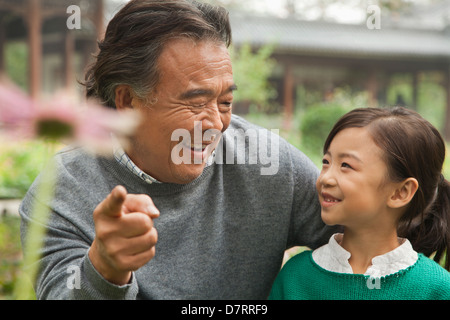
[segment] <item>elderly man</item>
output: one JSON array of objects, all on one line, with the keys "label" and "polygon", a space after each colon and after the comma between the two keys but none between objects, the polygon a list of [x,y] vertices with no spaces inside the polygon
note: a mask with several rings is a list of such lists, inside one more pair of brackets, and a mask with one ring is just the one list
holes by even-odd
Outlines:
[{"label": "elderly man", "polygon": [[[138,110],[142,121],[129,145],[124,148],[117,144],[112,157],[93,156],[79,148],[68,148],[57,154],[58,184],[55,198],[50,205],[52,211],[36,286],[39,299],[265,299],[280,268],[284,250],[297,245],[315,247],[326,242],[332,231],[322,223],[315,188],[318,171],[306,156],[280,138],[252,125],[231,113],[233,94],[237,87],[233,80],[232,66],[227,48],[232,40],[227,11],[222,8],[187,0],[164,1],[150,0],[132,0],[110,21],[95,62],[86,76],[87,97],[94,97],[120,112],[131,109]],[[37,191],[31,187],[20,208],[24,232],[32,221],[30,209]],[[275,157],[276,169],[266,172],[261,154]],[[75,286],[67,281],[76,270],[80,278]],[[245,148],[236,150],[236,140],[245,141]]]}]

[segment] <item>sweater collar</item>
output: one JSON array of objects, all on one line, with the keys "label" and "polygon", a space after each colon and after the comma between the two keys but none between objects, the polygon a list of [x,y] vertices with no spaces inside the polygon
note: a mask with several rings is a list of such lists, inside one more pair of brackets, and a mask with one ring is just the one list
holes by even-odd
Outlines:
[{"label": "sweater collar", "polygon": [[[152,183],[160,184],[162,183],[155,178],[141,170],[129,157],[121,145],[118,139],[111,133],[111,137],[113,144],[113,154],[115,159],[120,165],[124,167],[129,171],[144,181],[149,184],[154,184]],[[213,164],[215,157],[215,151],[213,151],[206,163],[206,167],[207,167]]]},{"label": "sweater collar", "polygon": [[[364,275],[375,277],[381,277],[386,276],[407,268],[412,265],[417,261],[418,255],[413,249],[409,240],[403,238],[399,238],[400,245],[393,250],[382,255],[377,256],[372,259],[372,264],[366,271]],[[329,271],[341,273],[354,273],[348,261],[351,256],[351,253],[344,249],[340,244],[344,235],[340,233],[332,236],[327,244],[317,249],[313,253],[313,258],[316,263],[323,268]]]}]

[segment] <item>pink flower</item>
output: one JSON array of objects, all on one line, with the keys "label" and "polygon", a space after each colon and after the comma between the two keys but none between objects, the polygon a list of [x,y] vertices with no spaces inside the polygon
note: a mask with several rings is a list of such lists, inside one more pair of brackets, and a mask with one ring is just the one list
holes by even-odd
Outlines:
[{"label": "pink flower", "polygon": [[[103,107],[93,102],[80,102],[73,94],[66,92],[61,92],[45,100],[36,101],[31,99],[23,92],[15,86],[0,79],[0,134],[9,140],[34,139],[41,138],[55,140],[63,140],[86,147],[91,151],[98,153],[106,152],[112,154],[113,143],[111,134],[124,141],[132,134],[138,123],[135,113],[125,113]],[[27,236],[27,242],[24,246],[25,250],[24,257],[24,272],[28,277],[20,276],[14,292],[19,299],[28,299],[30,290],[29,283],[26,279],[30,277],[31,283],[35,279],[39,265],[39,260],[37,255],[44,240],[46,230],[45,226],[50,214],[48,206],[39,204],[50,203],[55,191],[56,171],[51,169],[42,171],[43,176],[39,189],[39,200],[33,208],[32,218],[40,223],[31,223]],[[49,168],[55,168],[51,158]]]},{"label": "pink flower", "polygon": [[93,102],[81,102],[72,94],[68,92],[61,92],[45,100],[39,101],[34,101],[18,88],[11,84],[3,81],[0,85],[0,133],[11,139],[32,139],[43,138],[79,144],[87,147],[97,152],[110,148],[111,134],[123,139],[128,137],[132,134],[138,123],[136,114],[131,112],[126,113],[107,108]]},{"label": "pink flower", "polygon": [[34,102],[17,87],[8,82],[4,78],[0,83],[0,130],[7,132],[14,137],[21,137],[24,132],[19,132],[26,124],[28,122],[33,118],[36,107]]}]

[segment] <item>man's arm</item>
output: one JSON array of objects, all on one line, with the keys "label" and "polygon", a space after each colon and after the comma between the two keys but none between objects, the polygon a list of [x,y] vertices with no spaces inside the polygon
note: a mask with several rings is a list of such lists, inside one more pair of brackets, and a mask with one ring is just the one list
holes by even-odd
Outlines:
[{"label": "man's arm", "polygon": [[292,207],[292,222],[289,243],[290,246],[307,246],[312,249],[316,248],[327,243],[332,234],[339,231],[340,227],[331,227],[324,224],[321,218],[321,209],[317,194],[315,183],[319,174],[317,166],[304,154],[293,146],[290,146],[290,152],[292,164],[292,168],[294,183],[294,195]]},{"label": "man's arm", "polygon": [[[108,263],[119,261],[131,251],[124,250],[110,258],[103,250],[108,247],[107,252],[115,252],[110,248],[119,241],[113,237],[120,234],[125,235],[131,240],[135,234],[147,244],[140,248],[146,251],[143,255],[150,259],[154,254],[154,245],[157,239],[157,235],[151,220],[159,214],[149,197],[144,195],[127,195],[123,187],[118,187],[94,210],[97,222],[96,229],[101,229],[103,234],[109,234],[100,240],[96,237],[94,241],[89,240],[88,232],[73,224],[62,214],[53,209],[48,225],[45,244],[41,250],[40,268],[35,284],[37,299],[135,299],[138,292],[138,285],[131,271],[136,269],[145,259],[141,260],[138,264],[129,265],[129,270],[124,272],[123,268],[127,269],[126,265],[121,265],[120,274],[127,274],[125,283],[121,283],[115,278],[118,273]],[[31,189],[20,206],[20,212],[22,219],[21,231],[23,244],[30,225],[34,223],[42,223],[31,218],[33,204],[35,200]],[[120,203],[122,220],[118,217],[119,210],[114,211],[114,204]],[[136,223],[140,226],[133,232],[127,233]],[[91,249],[94,243],[100,244],[101,248]],[[134,246],[138,241],[123,242]],[[102,221],[115,218],[114,223]],[[116,232],[107,231],[115,228]],[[124,227],[120,224],[125,221]]]}]

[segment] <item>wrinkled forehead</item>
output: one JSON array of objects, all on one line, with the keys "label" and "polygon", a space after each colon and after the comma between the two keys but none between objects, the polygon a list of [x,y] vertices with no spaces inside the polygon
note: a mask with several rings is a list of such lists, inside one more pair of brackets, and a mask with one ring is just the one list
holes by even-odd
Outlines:
[{"label": "wrinkled forehead", "polygon": [[232,64],[228,50],[224,44],[216,41],[197,41],[187,38],[178,38],[167,43],[160,56],[158,63],[158,67],[160,75],[160,84],[168,84],[176,82],[180,82],[184,83],[191,82],[211,82],[215,81],[228,82],[233,82]]},{"label": "wrinkled forehead", "polygon": [[193,68],[201,66],[205,67],[210,65],[231,64],[231,61],[229,53],[224,43],[212,40],[197,40],[185,37],[178,37],[167,42],[164,47],[159,58],[159,65],[170,66],[176,69]]}]

